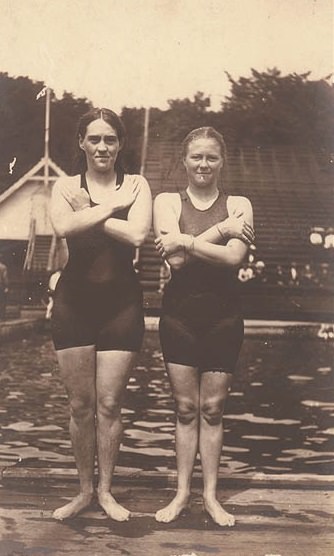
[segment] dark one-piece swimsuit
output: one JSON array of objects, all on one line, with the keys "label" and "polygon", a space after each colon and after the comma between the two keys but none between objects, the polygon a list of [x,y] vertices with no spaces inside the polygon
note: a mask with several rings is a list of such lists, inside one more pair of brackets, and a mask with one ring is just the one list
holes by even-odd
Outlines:
[{"label": "dark one-piece swimsuit", "polygon": [[[179,270],[172,270],[172,276],[165,288],[162,305],[162,312],[160,322],[160,337],[164,358],[166,362],[195,367],[202,371],[221,371],[230,373],[234,372],[244,336],[244,325],[241,315],[238,282],[235,270],[226,266],[214,265],[195,258]],[[199,210],[194,207],[186,191],[180,193],[182,208],[179,224],[181,233],[191,234],[195,237],[228,217],[227,204],[227,196],[221,192],[215,202],[207,210]]]},{"label": "dark one-piece swimsuit", "polygon": [[[69,259],[55,290],[52,317],[52,334],[56,350],[89,345],[95,345],[97,350],[139,351],[142,343],[144,328],[142,293],[138,278],[133,267],[134,249],[106,235],[100,228],[96,226],[89,230],[68,238]],[[112,217],[124,220],[128,217],[128,208],[112,214]],[[81,175],[81,186],[88,191],[85,175]],[[124,176],[117,176],[117,184],[122,187]],[[91,200],[91,206],[95,205]]]}]

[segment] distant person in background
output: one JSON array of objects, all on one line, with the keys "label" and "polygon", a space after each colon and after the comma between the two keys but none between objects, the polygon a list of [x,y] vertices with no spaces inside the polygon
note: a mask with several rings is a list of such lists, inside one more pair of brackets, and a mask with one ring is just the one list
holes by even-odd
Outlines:
[{"label": "distant person in background", "polygon": [[133,265],[134,250],[142,244],[151,228],[152,206],[150,187],[144,177],[127,175],[122,167],[121,156],[126,137],[123,123],[115,113],[107,109],[95,109],[80,117],[77,140],[80,166],[76,175],[59,178],[53,188],[51,206],[52,223],[58,236],[65,237],[68,245],[69,258],[56,287],[52,312],[52,332],[61,374],[70,402],[70,434],[80,481],[80,494],[54,512],[54,518],[61,520],[75,516],[91,503],[95,491],[94,478],[95,455],[97,455],[99,472],[97,490],[97,499],[107,516],[117,521],[126,521],[131,513],[116,501],[111,492],[112,479],[122,435],[121,409],[128,380],[142,343],[144,331],[144,318],[141,286]]},{"label": "distant person in background", "polygon": [[309,287],[313,286],[317,284],[317,281],[316,276],[312,269],[311,265],[308,262],[304,267],[301,273],[300,281],[300,285],[304,287]]},{"label": "distant person in background", "polygon": [[296,262],[292,262],[288,271],[288,283],[289,285],[294,287],[299,285],[299,275]]},{"label": "distant person in background", "polygon": [[58,281],[61,275],[61,270],[59,269],[52,273],[49,279],[48,288],[48,302],[47,304],[45,318],[50,321],[52,315],[52,311],[54,300],[54,294],[56,287]]},{"label": "distant person in background", "polygon": [[319,286],[323,288],[334,288],[334,281],[330,271],[329,264],[327,263],[322,263],[319,270],[318,274],[318,278]]},{"label": "distant person in background", "polygon": [[285,286],[287,282],[286,279],[286,277],[284,273],[283,268],[281,265],[277,265],[276,267],[275,280],[276,285],[281,286]]},{"label": "distant person in background", "polygon": [[2,254],[0,254],[0,320],[4,320],[6,316],[6,311],[7,299],[9,288],[8,271],[7,267],[4,262]]},{"label": "distant person in background", "polygon": [[265,264],[262,260],[258,260],[255,264],[255,272],[253,282],[254,285],[261,284],[265,284],[268,282],[268,278],[266,272],[266,268]]},{"label": "distant person in background", "polygon": [[254,278],[254,274],[253,270],[246,261],[239,270],[238,273],[238,280],[243,283],[245,283]]},{"label": "distant person in background", "polygon": [[223,440],[223,413],[243,339],[243,320],[241,315],[237,270],[247,255],[248,247],[254,240],[252,206],[247,198],[229,195],[221,189],[220,181],[226,150],[223,136],[210,126],[191,131],[183,142],[183,162],[188,178],[188,188],[180,193],[162,193],[156,197],[154,208],[154,224],[157,250],[171,267],[172,276],[164,289],[160,323],[160,338],[165,362],[176,406],[176,455],[178,475],[178,483],[176,495],[170,503],[156,513],[156,521],[167,523],[176,519],[189,503],[192,473],[196,455],[199,450],[203,474],[203,500],[205,509],[217,525],[224,526],[233,526],[235,521],[233,516],[224,510],[217,498],[217,483]]},{"label": "distant person in background", "polygon": [[324,248],[327,249],[333,249],[334,247],[334,229],[332,228],[328,228],[328,229],[326,232],[324,239]]}]

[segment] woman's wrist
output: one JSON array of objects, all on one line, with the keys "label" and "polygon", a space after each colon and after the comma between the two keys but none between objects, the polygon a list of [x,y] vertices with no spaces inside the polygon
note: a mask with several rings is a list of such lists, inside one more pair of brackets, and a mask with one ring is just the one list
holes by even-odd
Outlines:
[{"label": "woman's wrist", "polygon": [[76,210],[80,211],[78,210],[84,210],[88,208],[91,208],[91,205],[88,203],[81,206],[81,207]]},{"label": "woman's wrist", "polygon": [[113,214],[119,210],[120,210],[120,208],[117,204],[113,198],[108,205],[109,218],[110,216],[111,218],[112,214]]},{"label": "woman's wrist", "polygon": [[193,235],[187,234],[183,234],[183,247],[185,251],[186,252],[190,254],[194,251],[194,243],[195,239]]},{"label": "woman's wrist", "polygon": [[231,234],[229,229],[224,222],[220,222],[216,224],[216,228],[220,236],[223,240],[230,239]]}]

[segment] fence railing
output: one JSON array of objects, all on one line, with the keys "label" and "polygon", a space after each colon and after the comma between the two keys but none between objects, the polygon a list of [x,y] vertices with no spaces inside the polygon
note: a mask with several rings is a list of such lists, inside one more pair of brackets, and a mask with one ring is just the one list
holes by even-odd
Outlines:
[{"label": "fence railing", "polygon": [[25,271],[29,271],[32,267],[32,263],[35,249],[36,237],[36,221],[33,217],[30,222],[29,236],[26,255],[24,262],[23,269]]}]

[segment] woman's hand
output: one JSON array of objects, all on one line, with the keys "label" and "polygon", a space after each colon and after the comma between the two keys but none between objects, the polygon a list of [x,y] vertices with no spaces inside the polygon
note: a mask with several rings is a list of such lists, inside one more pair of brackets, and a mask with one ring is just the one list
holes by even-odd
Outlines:
[{"label": "woman's hand", "polygon": [[90,198],[86,190],[82,188],[77,188],[70,185],[65,182],[62,185],[61,191],[63,196],[70,205],[75,212],[82,210],[91,206],[90,203]]},{"label": "woman's hand", "polygon": [[167,233],[162,231],[160,236],[156,238],[155,242],[156,248],[160,255],[164,258],[183,249],[185,245],[185,234],[170,232],[172,233]]},{"label": "woman's hand", "polygon": [[136,176],[130,176],[129,179],[130,183],[126,183],[112,194],[111,199],[112,206],[113,212],[121,210],[126,208],[132,205],[135,201],[140,190],[140,179]]},{"label": "woman's hand", "polygon": [[249,245],[254,243],[255,238],[255,234],[253,228],[244,218],[243,214],[240,214],[235,211],[232,215],[222,222],[218,223],[217,226],[220,234],[226,239],[230,239],[235,238],[239,239],[243,241]]}]

